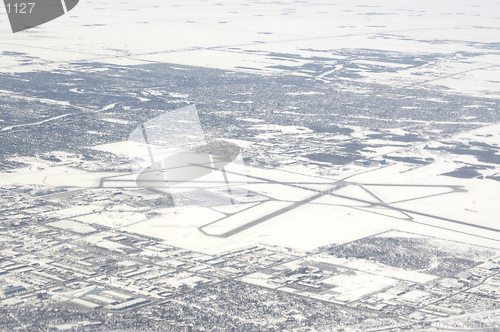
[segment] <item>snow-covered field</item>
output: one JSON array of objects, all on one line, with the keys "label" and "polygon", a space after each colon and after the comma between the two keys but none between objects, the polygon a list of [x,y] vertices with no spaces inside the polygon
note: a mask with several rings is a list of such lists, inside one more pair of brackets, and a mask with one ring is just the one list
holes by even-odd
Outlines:
[{"label": "snow-covered field", "polygon": [[49,223],[48,226],[50,226],[71,231],[80,234],[86,234],[91,233],[96,231],[96,229],[91,226],[85,224],[70,220],[62,220],[57,222]]},{"label": "snow-covered field", "polygon": [[354,301],[373,292],[377,292],[385,288],[395,285],[397,280],[381,276],[377,276],[366,273],[361,273],[353,276],[347,275],[338,275],[325,280],[323,283],[336,286],[334,290],[335,295],[331,297],[337,301],[346,302]]},{"label": "snow-covered field", "polygon": [[348,258],[350,259],[341,258],[325,255],[320,255],[314,258],[319,262],[331,263],[329,264],[339,265],[366,272],[385,277],[405,280],[413,282],[424,283],[428,282],[437,278],[436,276],[414,271],[409,271],[404,269],[391,267],[382,264],[378,264],[367,260]]},{"label": "snow-covered field", "polygon": [[188,2],[143,0],[139,2],[95,1],[81,1],[70,13],[37,28],[12,34],[5,12],[0,13],[0,50],[25,54],[5,53],[0,56],[0,70],[8,72],[75,68],[71,63],[76,61],[103,62],[125,65],[159,62],[266,73],[282,72],[281,66],[299,66],[320,62],[331,68],[315,76],[322,80],[327,79],[327,74],[340,69],[346,56],[337,51],[357,49],[419,55],[440,54],[439,60],[418,68],[389,61],[370,60],[358,61],[360,66],[375,66],[398,70],[377,72],[363,71],[364,81],[403,86],[418,84],[440,85],[468,94],[498,97],[500,89],[498,51],[488,44],[497,42],[499,23],[496,14],[500,8],[497,2],[452,1],[431,1],[405,2],[386,0],[372,4],[359,4],[345,1],[337,2],[318,0],[305,2],[287,1],[208,1],[196,0]]}]

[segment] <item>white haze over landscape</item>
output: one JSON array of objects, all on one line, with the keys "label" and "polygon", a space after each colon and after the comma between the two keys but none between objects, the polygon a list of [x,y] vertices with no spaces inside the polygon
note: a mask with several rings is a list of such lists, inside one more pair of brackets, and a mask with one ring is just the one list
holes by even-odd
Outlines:
[{"label": "white haze over landscape", "polygon": [[[416,54],[443,53],[443,60],[415,70],[396,63],[378,62],[380,66],[396,66],[399,70],[392,73],[368,73],[360,80],[393,86],[428,85],[431,90],[435,84],[460,93],[500,98],[500,58],[497,51],[482,50],[482,55],[471,60],[456,53],[476,50],[470,43],[491,43],[497,41],[500,25],[499,3],[492,2],[448,1],[429,1],[409,2],[391,1],[358,3],[325,1],[289,2],[246,1],[222,3],[218,1],[141,1],[82,2],[67,15],[39,27],[16,34],[10,33],[5,13],[1,16],[0,44],[3,50],[25,53],[33,58],[28,64],[16,62],[16,57],[1,57],[0,70],[11,73],[36,70],[71,69],[74,62],[101,62],[123,65],[133,65],[159,62],[252,72],[265,75],[280,74],[282,70],[268,67],[287,64],[282,58],[276,59],[271,53],[288,53],[306,57],[322,55],[318,51],[349,49],[368,49]],[[355,218],[342,207],[333,208],[312,204],[287,213],[252,229],[241,238],[221,239],[207,239],[196,231],[196,227],[219,218],[216,212],[185,212],[189,215],[205,215],[206,220],[201,219],[191,223],[191,227],[174,228],[160,234],[174,244],[200,250],[217,251],[236,246],[258,242],[295,247],[301,250],[308,250],[333,242],[341,243],[397,226],[407,230],[432,234],[434,229],[421,226],[426,223],[435,224],[422,216],[422,224],[394,222],[386,217],[370,217],[368,224],[364,225],[369,214],[360,210]],[[404,208],[418,207],[445,217],[460,217],[465,221],[495,228],[499,216],[497,183],[493,181],[468,180],[439,177],[440,185],[470,182],[471,192],[462,196],[446,195],[428,200],[412,200],[397,205]],[[368,181],[386,179],[407,184],[434,183],[438,174],[454,170],[455,166],[443,157],[436,164],[408,173],[394,170],[396,166],[366,176],[360,175],[353,178]],[[81,171],[71,170],[72,175],[46,177],[27,170],[28,174],[20,176],[26,182],[39,183],[33,178],[45,178],[44,183],[92,188],[98,181],[98,173],[77,176]],[[135,223],[127,230],[158,236],[156,223],[164,221],[155,219],[136,224],[142,217],[122,214],[122,227],[128,218]],[[462,233],[487,232],[458,225],[452,226],[465,229],[460,234],[443,231],[442,235],[450,239],[464,236],[474,244],[489,240],[468,237]],[[128,152],[126,143],[117,143],[95,148],[125,156]],[[471,195],[475,195],[474,206],[483,206],[481,219],[468,207]],[[359,220],[359,232],[352,232],[354,225],[342,220],[344,215],[350,220]],[[453,207],[457,199],[463,199],[462,209],[442,210],[442,206]],[[420,193],[408,189],[416,197],[436,194],[432,190]],[[294,132],[293,126],[280,128],[267,125],[269,129]],[[267,172],[264,176],[280,180],[280,175]],[[314,221],[305,221],[310,213],[319,215]],[[100,222],[100,218],[82,217],[84,221]],[[399,149],[381,147],[380,153]],[[58,169],[50,169],[43,172],[59,174]],[[332,214],[337,216],[334,223],[327,222]],[[297,65],[302,59],[294,58],[290,64]],[[304,193],[288,193],[302,199]],[[481,130],[489,132],[499,127],[494,126]],[[285,172],[282,181],[290,180]],[[261,133],[262,140],[270,136]],[[108,217],[102,223],[110,224]],[[324,233],[325,224],[330,230]],[[500,246],[496,240],[491,245]],[[344,174],[356,173],[355,169]],[[401,195],[401,188],[394,195]]]},{"label": "white haze over landscape", "polygon": [[[112,172],[65,151],[54,151],[50,158],[16,155],[7,158],[25,166],[0,173],[0,187],[29,186],[68,190],[47,194],[47,200],[82,199],[87,193],[96,200],[52,210],[30,209],[28,213],[51,221],[42,227],[68,232],[65,244],[129,255],[133,245],[117,238],[131,234],[162,242],[142,248],[121,264],[128,272],[119,276],[88,279],[93,286],[67,288],[52,296],[52,300],[92,307],[92,296],[115,287],[147,301],[161,301],[163,295],[135,285],[153,280],[162,268],[178,275],[161,275],[161,282],[173,289],[195,289],[214,276],[213,284],[225,278],[270,290],[377,313],[385,305],[416,306],[408,321],[422,321],[485,311],[473,306],[474,298],[458,310],[456,297],[474,292],[473,287],[494,287],[488,301],[498,314],[500,255],[500,124],[492,117],[469,116],[469,109],[497,113],[500,96],[500,1],[431,0],[413,1],[339,1],[107,0],[82,0],[71,12],[41,26],[13,34],[5,11],[0,8],[0,74],[12,76],[43,71],[71,74],[100,71],[91,64],[101,63],[131,68],[137,65],[165,64],[179,71],[190,71],[188,66],[219,69],[221,73],[300,78],[358,96],[383,91],[386,100],[404,98],[405,89],[416,88],[442,94],[429,102],[449,105],[454,95],[470,98],[457,106],[457,113],[413,118],[411,112],[430,111],[404,106],[408,118],[381,119],[392,124],[381,129],[370,123],[381,120],[379,113],[368,111],[359,116],[342,114],[344,132],[320,132],[299,123],[270,123],[273,113],[262,110],[234,113],[252,135],[227,139],[245,151],[259,152],[257,157],[279,155],[281,165],[257,165],[249,162],[229,175],[250,194],[234,205],[135,206],[129,201],[111,201],[101,197],[140,197],[146,190],[136,188],[136,175],[120,163]],[[414,269],[412,264],[390,265],[348,247],[357,241],[368,241],[369,246],[383,240],[426,242],[433,257],[425,268]],[[111,126],[127,126],[136,119],[120,119],[121,100],[105,106],[85,108],[55,97],[39,99],[0,88],[0,98],[17,101],[42,103],[47,109],[76,107]],[[312,141],[311,155],[328,145],[342,144],[349,140],[364,145],[358,150],[362,160],[328,164],[325,160],[314,162],[293,151]],[[149,166],[147,140],[109,142],[86,147],[93,151],[125,160],[132,156]],[[466,271],[488,270],[485,279],[443,274],[443,259],[476,260],[487,267],[473,266]],[[0,124],[0,138],[35,126],[73,119],[71,113],[65,113],[31,123]],[[166,191],[183,197],[202,187],[220,193],[221,187],[211,189],[211,177],[173,189],[159,189],[146,195],[163,198]],[[421,66],[381,57],[355,59],[355,54],[367,51],[434,59]],[[293,280],[285,271],[301,271],[306,265],[325,271],[320,283]],[[287,98],[320,98],[332,90],[320,88],[286,93]],[[162,91],[156,89],[181,107],[193,100],[187,93]],[[258,101],[230,97],[217,102],[258,105]],[[142,280],[134,274],[133,267],[151,259]],[[155,90],[131,94],[146,106]],[[457,176],[455,172],[472,167],[478,176]],[[214,266],[190,270],[187,261]],[[469,128],[455,132],[441,129],[454,124]],[[0,300],[0,309],[25,300]],[[238,259],[238,265],[219,267],[220,261]],[[292,312],[280,315],[300,322],[303,317]],[[320,73],[306,68],[321,64],[329,71]],[[335,72],[342,71],[355,74],[338,81]],[[391,140],[386,137],[412,138],[421,134],[422,140]],[[282,114],[295,114],[296,108],[282,108]],[[448,293],[433,292],[441,282]],[[411,96],[416,106],[426,95]],[[343,68],[347,58],[356,69]],[[338,247],[353,256],[342,258]],[[368,89],[374,86],[386,86],[387,90]],[[75,88],[67,93],[89,93]],[[141,136],[146,130],[139,125],[136,130]],[[297,112],[300,121],[310,116]],[[171,152],[164,145],[158,154]],[[118,310],[119,303],[104,307]],[[472,97],[484,104],[471,104]],[[363,126],[353,118],[366,120]],[[467,146],[475,153],[463,153]],[[95,287],[106,283],[109,289]],[[280,319],[268,318],[274,325]],[[125,285],[124,279],[136,280]]]}]

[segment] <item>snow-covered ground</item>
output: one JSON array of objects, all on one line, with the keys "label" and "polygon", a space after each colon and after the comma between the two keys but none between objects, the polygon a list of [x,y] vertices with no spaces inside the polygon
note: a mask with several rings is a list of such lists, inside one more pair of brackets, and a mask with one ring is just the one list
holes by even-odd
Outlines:
[{"label": "snow-covered ground", "polygon": [[385,0],[370,4],[342,1],[317,0],[304,2],[290,1],[208,1],[196,0],[188,2],[143,0],[139,2],[91,1],[81,1],[70,13],[37,28],[12,34],[6,14],[0,12],[0,50],[19,53],[3,53],[0,57],[0,71],[9,72],[76,68],[70,63],[79,61],[102,62],[126,65],[160,62],[264,73],[274,73],[283,71],[278,66],[299,66],[309,63],[323,63],[331,68],[320,74],[310,74],[324,81],[328,74],[340,69],[346,56],[337,51],[357,49],[420,55],[439,54],[438,60],[418,68],[391,61],[370,60],[358,61],[359,66],[375,66],[398,70],[377,72],[363,71],[364,81],[403,86],[418,84],[440,85],[468,94],[498,97],[500,91],[498,50],[491,43],[497,42],[499,23],[496,14],[500,8],[498,2],[436,1],[401,2],[394,0]]}]

